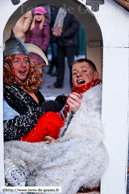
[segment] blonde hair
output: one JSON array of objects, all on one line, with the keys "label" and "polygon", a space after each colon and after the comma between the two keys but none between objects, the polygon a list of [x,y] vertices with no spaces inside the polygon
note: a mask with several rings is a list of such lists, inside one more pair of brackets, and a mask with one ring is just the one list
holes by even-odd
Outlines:
[{"label": "blonde hair", "polygon": [[[41,21],[40,22],[40,30],[42,30],[43,29],[44,19],[45,21],[45,17],[46,16],[42,15],[43,16]],[[31,25],[30,30],[33,30],[35,27],[35,20],[36,22],[35,14]]]}]

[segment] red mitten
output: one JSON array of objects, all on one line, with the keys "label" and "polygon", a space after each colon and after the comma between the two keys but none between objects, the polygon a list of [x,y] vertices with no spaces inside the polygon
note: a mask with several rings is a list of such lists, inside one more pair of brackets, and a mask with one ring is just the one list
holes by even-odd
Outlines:
[{"label": "red mitten", "polygon": [[46,113],[40,117],[36,126],[27,134],[25,136],[20,138],[20,141],[24,141],[33,143],[34,142],[38,142],[43,141],[45,136],[49,136],[55,138],[53,139],[57,139],[59,137],[60,129],[64,125],[64,121],[61,117],[61,116],[56,113],[52,112],[48,112]]}]

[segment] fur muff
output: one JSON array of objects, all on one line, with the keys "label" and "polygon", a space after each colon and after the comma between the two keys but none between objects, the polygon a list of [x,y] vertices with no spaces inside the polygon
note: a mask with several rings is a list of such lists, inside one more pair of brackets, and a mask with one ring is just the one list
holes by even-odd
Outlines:
[{"label": "fur muff", "polygon": [[67,118],[66,125],[61,130],[60,138],[58,143],[54,143],[48,145],[42,142],[38,143],[31,143],[15,141],[5,142],[5,160],[8,159],[20,168],[24,169],[27,174],[27,181],[30,186],[62,186],[62,194],[76,194],[80,187],[83,186],[90,188],[97,187],[100,183],[101,178],[105,171],[108,165],[108,154],[103,142],[104,135],[102,122],[101,119],[101,94],[102,86],[101,84],[88,90],[85,94],[81,105],[78,111],[74,115],[70,122],[69,126],[63,136],[61,135],[65,129],[69,120],[71,116],[71,111]]}]

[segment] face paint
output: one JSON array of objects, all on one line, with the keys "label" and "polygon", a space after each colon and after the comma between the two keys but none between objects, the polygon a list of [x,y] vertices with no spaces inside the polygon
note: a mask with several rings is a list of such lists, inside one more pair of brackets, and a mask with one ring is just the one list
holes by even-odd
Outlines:
[{"label": "face paint", "polygon": [[30,67],[29,62],[29,60],[27,56],[25,55],[15,55],[13,62],[13,66],[15,75],[17,78],[18,79],[22,81],[24,81],[26,79],[29,72],[29,65]]},{"label": "face paint", "polygon": [[26,64],[24,65],[29,65],[29,61],[28,57],[25,57],[23,60],[23,63],[22,60],[23,59],[17,58],[15,58],[13,64],[13,66],[17,65],[21,65],[22,63]]},{"label": "face paint", "polygon": [[[78,69],[73,69],[73,78],[79,74],[85,76],[86,76],[90,75],[90,70],[87,65],[85,65],[81,64],[83,65],[77,68]],[[86,68],[86,69],[85,70],[85,68]]]},{"label": "face paint", "polygon": [[73,85],[78,87],[83,84],[86,84],[94,80],[94,73],[92,69],[88,63],[86,62],[82,62],[84,63],[77,63],[73,65],[72,74],[73,81]]}]

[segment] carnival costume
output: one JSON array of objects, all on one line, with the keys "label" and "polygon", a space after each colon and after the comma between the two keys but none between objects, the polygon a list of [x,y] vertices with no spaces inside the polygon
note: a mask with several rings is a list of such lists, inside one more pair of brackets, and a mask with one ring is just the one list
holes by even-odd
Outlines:
[{"label": "carnival costume", "polygon": [[[38,121],[39,123],[39,119],[42,120],[43,129],[40,128],[44,134],[45,135],[41,135],[41,130],[40,133],[40,140],[38,139],[34,141],[43,141],[46,133],[46,135],[49,135],[53,137],[53,138],[57,138],[59,134],[60,128],[52,129],[54,130],[47,130],[46,125],[46,120],[44,116],[43,118],[43,114],[49,111],[53,111],[52,115],[56,114],[53,112],[58,112],[63,106],[63,104],[60,104],[57,96],[57,100],[53,101],[49,101],[45,102],[45,100],[43,96],[38,89],[35,93],[35,94],[39,101],[39,106],[37,103],[26,91],[19,87],[13,84],[10,86],[6,84],[4,84],[4,105],[5,105],[6,102],[6,107],[4,106],[4,139],[5,141],[12,140],[18,140],[26,134],[30,132],[34,127],[38,127],[39,126]],[[36,139],[36,135],[34,138]],[[14,112],[15,109],[15,114]]]},{"label": "carnival costume", "polygon": [[[107,151],[103,143],[104,137],[103,124],[102,126],[101,116],[102,84],[98,84],[100,85],[95,86],[84,93],[84,96],[80,107],[76,113],[72,116],[71,110],[68,114],[66,122],[60,133],[59,142],[48,145],[44,143],[32,143],[16,141],[5,142],[5,161],[6,165],[11,162],[16,165],[18,169],[23,169],[26,173],[26,179],[29,186],[62,186],[62,194],[76,194],[76,193],[82,185],[87,188],[92,188],[98,186],[100,183],[101,178],[106,169],[108,165],[108,156]],[[5,168],[5,174],[9,174],[6,170],[10,168]]]},{"label": "carnival costume", "polygon": [[[5,177],[8,183],[10,183],[15,186],[25,186],[26,180],[29,186],[62,186],[62,194],[75,194],[82,185],[88,188],[92,188],[98,186],[102,176],[108,164],[108,155],[105,147],[103,143],[104,133],[101,118],[101,84],[94,85],[94,81],[92,88],[86,86],[84,95],[81,105],[77,112],[74,114],[69,110],[65,124],[60,133],[59,142],[48,145],[44,143],[31,143],[19,141],[9,141],[4,143],[5,165]],[[19,139],[22,133],[23,137],[31,129],[30,125],[35,126],[38,119],[49,107],[49,101],[46,107],[42,96],[37,90],[35,94],[39,101],[39,105],[33,100],[26,91],[22,89],[21,85],[16,85],[16,83],[8,84],[5,81],[4,86],[5,107],[9,110],[13,109],[13,112],[8,115],[8,113],[4,116],[9,118],[4,120],[5,140]],[[9,40],[5,44],[4,56],[19,54],[28,55],[25,47],[19,39],[17,40],[14,36]],[[50,107],[55,109],[55,104],[59,108],[62,103],[61,99],[57,97],[56,101]],[[8,64],[4,63],[4,70],[8,70]],[[16,43],[17,47],[14,47]]]},{"label": "carnival costume", "polygon": [[[13,57],[16,54],[26,55],[28,56],[29,54],[25,46],[21,40],[15,37],[15,35],[12,30],[10,39],[9,39],[5,42],[4,55],[4,90],[4,139],[5,141],[12,140],[18,140],[33,129],[36,125],[38,123],[38,119],[45,113],[49,111],[57,112],[61,110],[65,102],[65,97],[58,96],[55,101],[49,101],[45,102],[45,100],[43,96],[38,89],[42,82],[41,81],[40,74],[34,63],[30,60],[29,74],[24,82],[17,80],[15,75],[13,71],[12,63]],[[33,92],[37,98],[39,102],[39,105],[29,93]],[[46,62],[46,60],[44,54],[40,52],[40,56],[42,56]],[[33,50],[31,49],[29,48],[29,50]],[[64,101],[61,100],[64,99]]]}]

